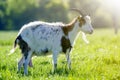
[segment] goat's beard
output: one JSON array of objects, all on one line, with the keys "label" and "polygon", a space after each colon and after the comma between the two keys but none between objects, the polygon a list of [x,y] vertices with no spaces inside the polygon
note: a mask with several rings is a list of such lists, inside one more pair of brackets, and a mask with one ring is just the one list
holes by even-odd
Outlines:
[{"label": "goat's beard", "polygon": [[85,43],[89,44],[89,42],[86,37],[86,35],[83,31],[82,34],[82,38],[85,42]]}]

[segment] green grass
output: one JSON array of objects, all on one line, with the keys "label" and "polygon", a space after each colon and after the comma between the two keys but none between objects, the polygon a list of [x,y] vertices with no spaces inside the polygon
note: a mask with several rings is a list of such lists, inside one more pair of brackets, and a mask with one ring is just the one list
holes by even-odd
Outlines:
[{"label": "green grass", "polygon": [[67,69],[65,55],[61,54],[58,59],[58,65],[57,72],[54,74],[53,75],[51,71],[52,69],[52,65],[51,60],[53,59],[46,56],[42,57],[44,56],[34,58],[33,61],[34,67],[32,68],[28,68],[29,75],[28,76],[24,76],[23,73],[23,68],[20,73],[17,73],[17,60],[19,60],[21,56],[20,51],[18,48],[15,52],[15,53],[9,56],[7,55],[12,48],[14,40],[17,35],[17,32],[11,32],[1,31],[0,34],[0,80],[120,80],[120,33],[117,35],[114,34],[113,30],[109,29],[103,29],[99,30],[95,30],[93,35],[87,35],[87,37],[90,42],[91,43],[87,44],[81,39],[81,34],[80,36],[77,40],[75,45],[71,54],[72,64],[72,69],[70,70]]}]

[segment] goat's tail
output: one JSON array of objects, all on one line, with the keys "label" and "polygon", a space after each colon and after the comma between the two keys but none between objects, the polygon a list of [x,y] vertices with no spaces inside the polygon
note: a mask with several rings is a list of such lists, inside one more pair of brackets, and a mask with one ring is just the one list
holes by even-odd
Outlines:
[{"label": "goat's tail", "polygon": [[10,55],[14,53],[17,45],[18,44],[20,39],[21,39],[21,38],[20,34],[19,36],[17,36],[16,40],[15,38],[13,49],[11,49],[9,54],[7,55]]}]

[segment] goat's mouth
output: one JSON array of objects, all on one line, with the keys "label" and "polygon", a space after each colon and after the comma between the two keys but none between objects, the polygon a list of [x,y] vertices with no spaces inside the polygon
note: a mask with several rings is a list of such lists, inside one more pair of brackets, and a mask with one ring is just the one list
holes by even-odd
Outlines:
[{"label": "goat's mouth", "polygon": [[93,32],[93,30],[88,33],[90,34],[94,33]]},{"label": "goat's mouth", "polygon": [[94,32],[92,31],[83,31],[87,34],[92,34]]}]

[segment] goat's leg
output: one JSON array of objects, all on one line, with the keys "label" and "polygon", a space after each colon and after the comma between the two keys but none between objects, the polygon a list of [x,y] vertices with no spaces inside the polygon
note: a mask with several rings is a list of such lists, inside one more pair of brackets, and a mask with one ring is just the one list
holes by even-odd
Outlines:
[{"label": "goat's leg", "polygon": [[30,61],[28,65],[31,67],[33,67],[32,60],[31,58]]},{"label": "goat's leg", "polygon": [[18,68],[17,72],[19,72],[21,67],[23,64],[25,60],[25,57],[23,55],[22,57],[18,63]]},{"label": "goat's leg", "polygon": [[68,69],[71,69],[71,63],[70,54],[68,54],[70,53],[66,54],[66,57],[68,65]]},{"label": "goat's leg", "polygon": [[56,71],[57,65],[57,61],[58,53],[59,52],[55,51],[53,53],[53,60],[52,64],[53,62],[53,67],[52,72],[54,73]]},{"label": "goat's leg", "polygon": [[70,49],[71,51],[70,47],[68,50],[67,48],[66,57],[68,65],[68,69],[71,69],[71,64],[70,53]]},{"label": "goat's leg", "polygon": [[24,69],[24,74],[27,75],[28,75],[28,65],[30,61],[32,55],[32,51],[29,51],[24,54],[25,58]]},{"label": "goat's leg", "polygon": [[[23,55],[22,57],[18,63],[18,68],[17,72],[19,72],[21,68],[25,61],[25,57]],[[28,65],[31,67],[33,67],[32,60],[31,58]]]}]

